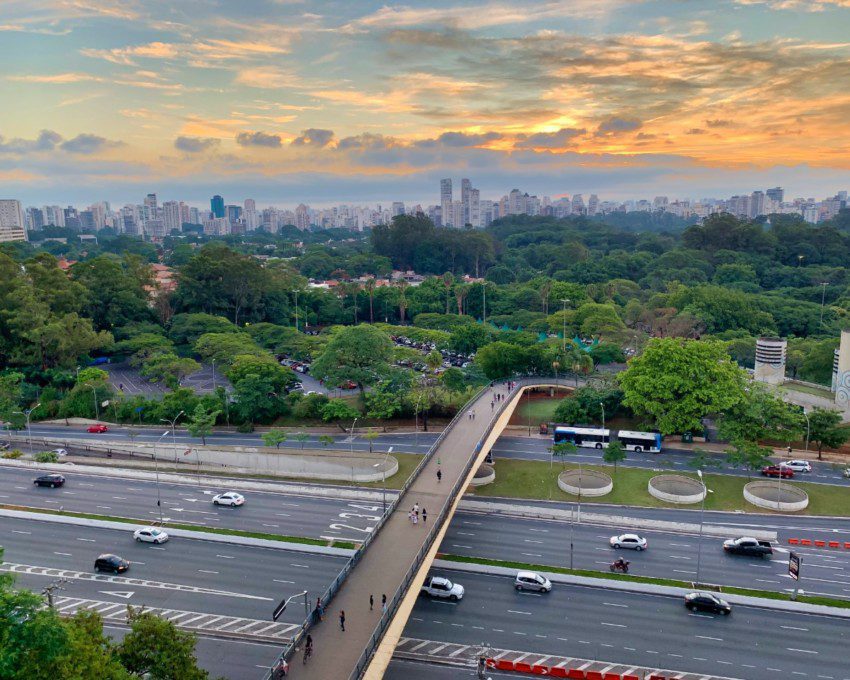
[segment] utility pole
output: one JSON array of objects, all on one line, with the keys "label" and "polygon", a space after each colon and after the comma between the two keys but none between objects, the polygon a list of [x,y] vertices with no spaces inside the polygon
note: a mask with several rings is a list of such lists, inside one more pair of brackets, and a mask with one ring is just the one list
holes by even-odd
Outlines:
[{"label": "utility pole", "polygon": [[53,582],[43,588],[42,592],[47,598],[48,608],[53,609],[54,607],[54,592],[57,590],[63,590],[68,580],[63,578]]}]

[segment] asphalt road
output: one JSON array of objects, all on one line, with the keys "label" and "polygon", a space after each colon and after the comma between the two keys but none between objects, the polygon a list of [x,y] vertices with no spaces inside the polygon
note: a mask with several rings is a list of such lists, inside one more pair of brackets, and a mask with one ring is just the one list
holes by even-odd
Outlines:
[{"label": "asphalt road", "polygon": [[[403,634],[408,637],[475,645],[486,644],[496,648],[595,659],[638,666],[669,668],[679,671],[760,680],[791,676],[838,679],[850,677],[845,648],[850,632],[845,619],[738,606],[729,617],[689,613],[678,598],[558,585],[547,595],[516,593],[509,578],[446,572],[449,577],[465,585],[467,595],[457,604],[420,599]],[[412,675],[404,677],[441,677],[436,675]]]},{"label": "asphalt road", "polygon": [[[160,483],[163,518],[168,521],[275,534],[353,540],[363,540],[375,528],[383,509],[381,503],[361,502],[257,492],[245,492],[246,504],[237,508],[213,506],[211,497],[226,490],[226,484],[219,485],[210,477],[201,477],[202,485]],[[124,517],[159,519],[157,504],[157,485],[153,482],[85,474],[72,468],[63,472],[67,482],[60,488],[36,487],[32,482],[36,475],[33,471],[0,466],[0,503]]]},{"label": "asphalt road", "polygon": [[[105,434],[88,434],[82,426],[34,424],[31,428],[33,437],[60,437],[68,440],[77,439],[103,441],[127,438],[127,431],[139,432],[136,442],[156,442],[166,429],[148,428],[115,427]],[[493,447],[493,457],[529,460],[549,461],[551,440],[533,437],[501,436]],[[688,463],[693,454],[692,450],[678,449],[671,445],[658,454],[629,452],[622,466],[649,469],[691,471]],[[384,434],[372,442],[372,451],[386,452],[391,447],[398,453],[425,453],[438,435],[433,432]],[[810,452],[809,459],[813,466],[813,473],[798,473],[794,481],[850,486],[850,478],[843,477],[841,465],[817,461],[815,452]],[[237,445],[257,445],[261,440],[261,433],[219,432],[207,438],[208,444]],[[328,446],[334,449],[369,450],[369,443],[360,437],[341,433],[334,436],[334,443]],[[582,447],[579,452],[569,457],[570,461],[601,464],[602,451]],[[191,436],[179,427],[175,439],[179,452],[191,445],[199,444],[200,440]],[[714,474],[728,474],[736,476],[747,476],[747,470],[726,467],[710,471]],[[281,448],[300,448],[302,443],[293,440],[282,443]],[[318,435],[314,435],[304,445],[319,447]],[[166,450],[172,448],[172,438],[168,437],[161,443]],[[26,443],[26,430],[18,433],[22,443]],[[717,454],[718,459],[723,460],[725,456]]]}]

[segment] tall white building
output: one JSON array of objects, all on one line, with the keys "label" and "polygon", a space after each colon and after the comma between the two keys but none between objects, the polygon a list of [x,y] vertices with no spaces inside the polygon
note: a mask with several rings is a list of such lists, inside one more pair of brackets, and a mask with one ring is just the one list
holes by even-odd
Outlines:
[{"label": "tall white building", "polygon": [[22,206],[19,200],[11,199],[0,199],[0,242],[19,241],[27,241],[26,223]]},{"label": "tall white building", "polygon": [[469,193],[469,199],[467,221],[474,228],[481,228],[480,200],[480,192],[478,189],[472,188]]},{"label": "tall white building", "polygon": [[393,217],[403,215],[405,214],[405,206],[403,202],[396,201],[392,203],[391,210],[391,216]]},{"label": "tall white building", "polygon": [[472,189],[472,185],[469,179],[465,178],[461,180],[461,200],[463,207],[463,223],[455,226],[463,226],[470,222],[470,194]]},{"label": "tall white building", "polygon": [[581,215],[585,213],[585,206],[582,194],[574,194],[572,198],[571,207],[571,214]]},{"label": "tall white building", "polygon": [[310,216],[308,207],[302,203],[297,206],[295,213],[295,220],[294,225],[300,230],[305,231],[309,229],[310,225]]},{"label": "tall white building", "polygon": [[597,194],[591,194],[588,201],[587,212],[588,215],[592,216],[597,214],[599,210],[599,200]]},{"label": "tall white building", "polygon": [[452,181],[450,178],[440,180],[441,210],[442,226],[457,226],[451,220],[451,215],[453,198]]},{"label": "tall white building", "polygon": [[180,205],[177,201],[167,201],[162,204],[163,219],[162,220],[166,234],[170,234],[172,230],[180,230],[182,227],[182,223]]}]

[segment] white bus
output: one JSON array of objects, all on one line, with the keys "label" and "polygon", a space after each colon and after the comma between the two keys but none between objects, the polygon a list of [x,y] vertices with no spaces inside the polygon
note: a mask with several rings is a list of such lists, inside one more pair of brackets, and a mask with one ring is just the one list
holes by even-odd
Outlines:
[{"label": "white bus", "polygon": [[661,453],[661,437],[660,433],[619,430],[616,437],[621,442],[626,450],[640,452]]},{"label": "white bus", "polygon": [[607,429],[577,427],[566,425],[560,425],[555,427],[553,438],[555,444],[568,442],[573,444],[578,447],[584,447],[600,449],[607,447],[610,437],[611,431]]}]

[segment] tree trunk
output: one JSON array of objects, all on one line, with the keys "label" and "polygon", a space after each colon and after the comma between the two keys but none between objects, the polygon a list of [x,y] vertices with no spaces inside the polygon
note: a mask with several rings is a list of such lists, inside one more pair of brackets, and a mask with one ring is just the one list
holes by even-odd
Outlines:
[{"label": "tree trunk", "polygon": [[370,297],[370,324],[374,324],[373,311],[373,297],[370,293],[369,299]]}]

